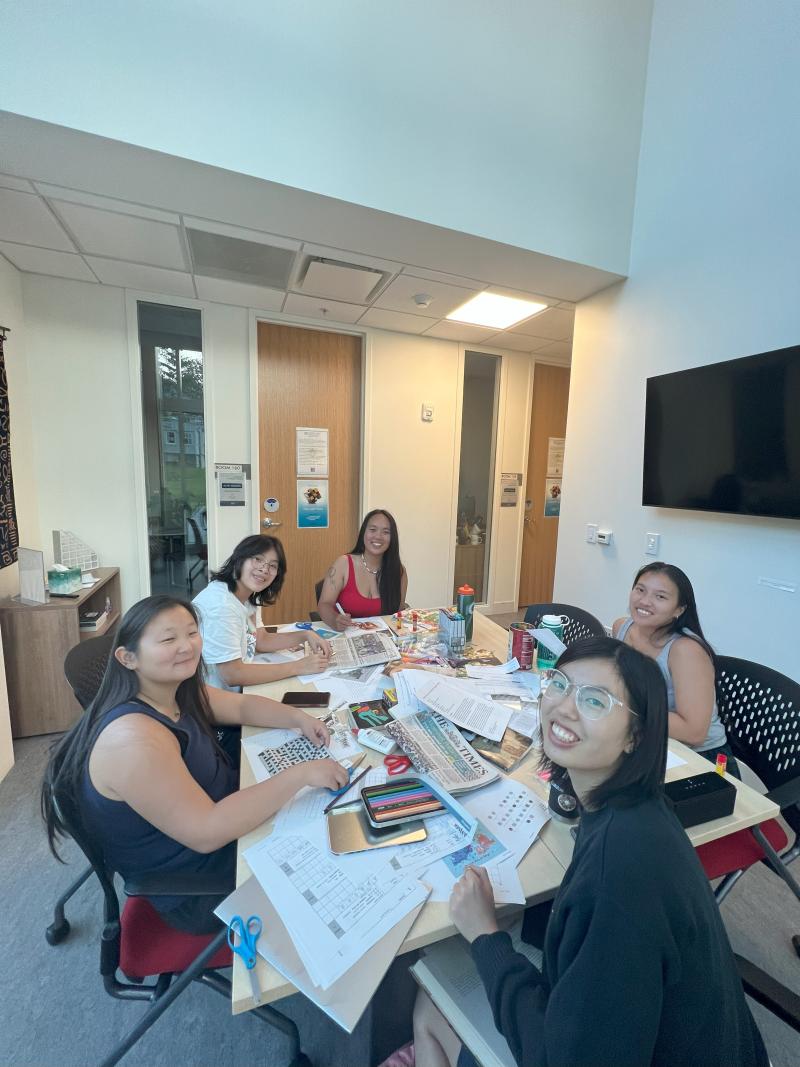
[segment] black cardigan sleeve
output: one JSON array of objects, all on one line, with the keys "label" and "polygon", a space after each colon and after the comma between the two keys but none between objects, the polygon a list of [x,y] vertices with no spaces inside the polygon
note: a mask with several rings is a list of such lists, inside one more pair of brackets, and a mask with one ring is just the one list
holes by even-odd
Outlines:
[{"label": "black cardigan sleeve", "polygon": [[572,907],[567,915],[560,916],[562,932],[552,964],[552,987],[526,957],[513,950],[510,937],[502,932],[477,938],[472,944],[472,953],[488,995],[497,1028],[507,1040],[519,1067],[643,1067],[651,1063],[659,1028],[663,993],[662,956],[646,932],[615,901],[599,899],[590,907]]}]

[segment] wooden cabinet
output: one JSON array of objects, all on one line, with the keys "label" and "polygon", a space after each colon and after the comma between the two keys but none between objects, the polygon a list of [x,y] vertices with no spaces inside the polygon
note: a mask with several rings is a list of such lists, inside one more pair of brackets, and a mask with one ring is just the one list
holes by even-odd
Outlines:
[{"label": "wooden cabinet", "polygon": [[[81,710],[64,675],[63,666],[67,652],[79,642],[100,635],[117,624],[121,604],[119,568],[95,568],[93,572],[98,581],[91,588],[82,589],[75,599],[49,599],[45,604],[35,605],[8,598],[0,602],[0,615],[12,731],[14,738],[65,731],[81,715]],[[79,629],[79,613],[93,610],[102,611],[107,597],[111,601],[112,613],[101,629],[86,632]]]}]

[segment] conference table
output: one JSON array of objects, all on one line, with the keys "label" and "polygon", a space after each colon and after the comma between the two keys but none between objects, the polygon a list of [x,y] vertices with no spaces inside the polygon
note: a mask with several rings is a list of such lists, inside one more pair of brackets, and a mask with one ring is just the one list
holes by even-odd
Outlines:
[{"label": "conference table", "polygon": [[[574,840],[568,825],[551,818],[517,869],[529,905],[553,898],[571,861]],[[778,815],[779,807],[755,790],[730,776],[726,776],[738,791],[732,815],[696,826],[687,831],[691,842],[696,846],[763,822]],[[447,902],[428,902],[423,907],[398,953],[408,953],[451,936],[457,931],[449,918]],[[501,663],[508,658],[508,631],[477,611],[474,615],[473,645],[493,652]],[[259,956],[256,971],[263,1003],[273,1002],[296,992],[295,987]],[[709,762],[677,741],[670,741],[670,750],[685,762],[667,770],[666,780],[670,781],[709,771]],[[248,973],[238,956],[234,959],[232,989],[232,1010],[234,1014],[250,1010],[255,1006]],[[252,874],[242,853],[272,832],[272,818],[239,840],[237,859],[237,888]],[[537,759],[533,750],[509,776],[523,782],[547,803],[548,787],[536,774]],[[304,684],[295,677],[248,688],[244,691],[280,700],[286,690],[315,689],[313,684]],[[256,782],[248,761],[242,757],[240,784],[245,787]],[[380,754],[367,751],[366,761],[375,765],[381,762]],[[244,727],[245,737],[257,732],[262,728]],[[507,905],[508,910],[519,910],[519,906]],[[324,689],[324,678],[319,687]]]}]

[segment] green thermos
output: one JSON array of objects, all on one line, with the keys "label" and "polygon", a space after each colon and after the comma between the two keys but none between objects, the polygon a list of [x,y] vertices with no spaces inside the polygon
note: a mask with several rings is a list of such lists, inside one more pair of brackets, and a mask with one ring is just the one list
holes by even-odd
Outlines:
[{"label": "green thermos", "polygon": [[473,588],[466,584],[458,588],[457,595],[457,610],[463,617],[465,621],[465,638],[467,642],[472,641],[473,629],[473,616],[475,600],[475,592]]}]

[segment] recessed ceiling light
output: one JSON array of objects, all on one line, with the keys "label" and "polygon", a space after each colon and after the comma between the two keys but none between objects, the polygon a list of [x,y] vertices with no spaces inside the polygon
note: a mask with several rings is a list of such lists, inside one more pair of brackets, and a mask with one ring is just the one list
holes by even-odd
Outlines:
[{"label": "recessed ceiling light", "polygon": [[498,329],[505,329],[545,309],[547,304],[515,298],[489,292],[481,292],[445,317],[450,320]]}]

